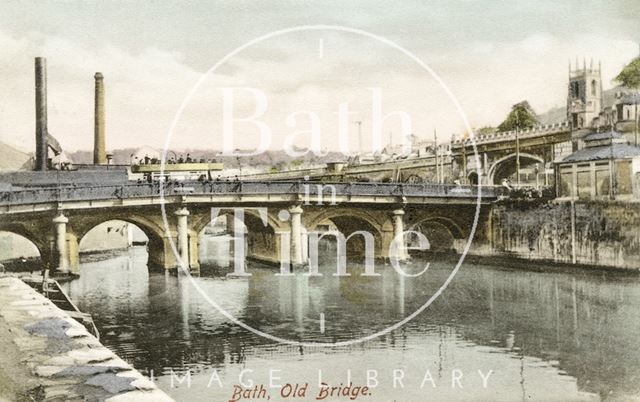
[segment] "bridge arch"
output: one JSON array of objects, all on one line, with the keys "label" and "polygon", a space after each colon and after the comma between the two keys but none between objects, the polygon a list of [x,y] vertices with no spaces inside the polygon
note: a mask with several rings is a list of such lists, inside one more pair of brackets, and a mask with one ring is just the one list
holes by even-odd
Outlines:
[{"label": "bridge arch", "polygon": [[[133,226],[140,230],[146,237],[145,242],[148,243],[149,239],[144,230],[136,224],[118,219],[114,219],[99,223],[91,228],[78,239],[78,247],[80,252],[88,252],[105,250],[110,248],[116,244],[106,244],[105,242],[109,241],[111,242],[119,240],[120,244],[123,248],[131,245],[130,243],[133,239],[128,236],[133,235],[129,226]],[[106,237],[104,234],[100,236],[100,239],[94,239],[92,235],[100,229],[104,229],[106,232]],[[90,240],[94,240],[91,244],[87,244]]]},{"label": "bridge arch", "polygon": [[[502,180],[511,176],[516,170],[516,154],[512,153],[496,160],[493,163],[489,169],[488,173],[489,183],[494,184],[501,184]],[[542,157],[532,154],[520,152],[520,162],[522,167],[528,166],[534,163],[539,163],[544,164],[545,162]]]},{"label": "bridge arch", "polygon": [[[429,242],[430,246],[430,251],[448,251],[455,248],[455,242],[461,239],[465,239],[468,235],[457,222],[450,218],[438,216],[433,216],[421,220],[411,225],[409,229],[423,234]],[[409,245],[417,240],[409,237],[408,241]]]},{"label": "bridge arch", "polygon": [[[303,223],[305,228],[309,231],[316,230],[321,223],[328,220],[334,222],[343,218],[355,219],[366,224],[373,232],[374,236],[381,236],[384,231],[392,231],[393,227],[391,221],[387,215],[389,214],[382,211],[378,214],[359,208],[347,209],[349,208],[333,208],[327,207],[316,213],[309,213],[303,214]],[[346,222],[341,225],[346,227]],[[340,227],[337,223],[336,225],[340,230]]]},{"label": "bridge arch", "polygon": [[149,239],[166,237],[164,227],[161,221],[157,221],[145,216],[134,214],[117,214],[110,213],[106,214],[100,214],[100,216],[96,218],[88,218],[83,217],[77,221],[74,217],[70,223],[78,239],[82,239],[90,230],[103,223],[111,221],[123,221],[138,226],[145,234]]},{"label": "bridge arch", "polygon": [[[244,238],[245,256],[265,263],[276,264],[280,262],[281,239],[277,232],[289,230],[288,223],[280,221],[274,211],[267,209],[266,225],[259,211],[255,208],[244,208],[244,225],[246,229]],[[195,210],[192,216],[191,225],[191,236],[197,240],[197,250],[198,258],[208,265],[210,264],[223,266],[227,266],[232,262],[228,257],[234,250],[234,241],[231,237],[226,239],[228,256],[215,256],[207,255],[210,249],[220,250],[221,244],[215,245],[209,242],[212,240],[205,237],[205,231],[212,221],[212,212],[208,210]],[[218,212],[218,217],[224,217],[226,222],[226,234],[233,235],[235,226],[242,223],[235,217],[234,208],[223,208]]]},{"label": "bridge arch", "polygon": [[168,268],[176,265],[176,260],[170,245],[168,237],[169,237],[165,230],[160,217],[154,217],[153,215],[145,216],[139,213],[123,213],[105,210],[104,213],[96,217],[88,217],[84,215],[74,217],[70,217],[70,224],[71,230],[78,239],[78,244],[81,244],[88,233],[99,225],[112,221],[122,221],[136,226],[144,233],[148,240],[147,243],[148,259],[147,266],[150,268]]},{"label": "bridge arch", "polygon": [[[323,223],[330,222],[343,234],[347,236],[357,231],[367,231],[373,235],[374,241],[375,257],[381,257],[386,256],[386,250],[393,232],[393,227],[390,215],[391,211],[371,211],[360,208],[322,208],[324,209],[309,212],[306,217],[303,213],[303,225],[307,231],[317,231]],[[347,253],[353,255],[360,255],[365,249],[363,236],[354,236],[347,244]]]},{"label": "bridge arch", "polygon": [[[199,213],[193,213],[192,218],[191,225],[193,232],[198,233],[202,232],[203,229],[211,223],[212,219],[211,212],[209,211]],[[249,230],[258,226],[265,227],[259,212],[253,208],[244,208],[245,222]],[[268,211],[266,218],[268,228],[275,232],[284,228],[286,224],[278,219],[277,215],[272,212],[274,211]],[[234,212],[232,208],[227,209],[221,209],[218,216],[224,216],[234,220]]]},{"label": "bridge arch", "polygon": [[48,257],[47,247],[48,243],[46,236],[41,236],[45,233],[43,233],[39,236],[32,231],[27,228],[23,225],[18,223],[8,223],[0,224],[0,232],[6,232],[19,237],[26,240],[34,245],[42,259],[44,259]]},{"label": "bridge arch", "polygon": [[50,256],[48,254],[45,247],[46,245],[46,239],[39,239],[19,224],[7,224],[3,225],[0,225],[0,235],[10,235],[11,247],[6,253],[4,252],[0,256],[0,260],[14,260],[23,257],[30,259],[38,259],[43,262],[47,261]]}]

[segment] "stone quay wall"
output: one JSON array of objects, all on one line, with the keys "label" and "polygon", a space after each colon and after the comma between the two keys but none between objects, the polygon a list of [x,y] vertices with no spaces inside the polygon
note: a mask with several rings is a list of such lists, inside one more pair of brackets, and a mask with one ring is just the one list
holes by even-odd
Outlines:
[{"label": "stone quay wall", "polygon": [[485,226],[485,232],[477,236],[470,253],[475,255],[545,261],[555,263],[617,268],[636,270],[640,269],[640,203],[605,201],[558,201],[542,202],[504,201],[494,205]]},{"label": "stone quay wall", "polygon": [[141,402],[145,401],[164,402],[173,400],[153,383],[103,345],[78,322],[18,278],[10,277],[0,277],[0,359],[0,400],[75,401]]}]

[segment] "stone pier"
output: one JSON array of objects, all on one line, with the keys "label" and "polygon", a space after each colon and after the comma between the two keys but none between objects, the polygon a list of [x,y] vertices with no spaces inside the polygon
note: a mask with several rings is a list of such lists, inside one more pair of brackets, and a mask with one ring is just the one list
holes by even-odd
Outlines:
[{"label": "stone pier", "polygon": [[177,250],[180,258],[179,265],[183,266],[182,268],[186,270],[190,269],[190,261],[189,230],[188,221],[189,211],[185,208],[181,208],[175,212],[177,219]]},{"label": "stone pier", "polygon": [[55,248],[55,259],[51,268],[53,274],[58,275],[79,274],[79,247],[78,240],[75,234],[66,230],[69,220],[62,212],[52,220],[54,227],[54,233],[52,241]]},{"label": "stone pier", "polygon": [[397,240],[398,242],[397,252],[395,256],[398,261],[404,261],[408,259],[408,253],[405,246],[404,235],[404,219],[405,211],[402,209],[397,209],[393,211],[393,231],[394,241]]},{"label": "stone pier", "polygon": [[57,263],[55,269],[58,273],[63,274],[69,273],[69,263],[66,240],[67,236],[66,226],[69,220],[61,213],[52,220],[55,226],[55,242],[57,254]]},{"label": "stone pier", "polygon": [[290,238],[291,244],[290,248],[291,256],[291,264],[294,268],[303,265],[302,224],[301,216],[303,211],[300,206],[296,205],[289,209],[290,217],[290,225],[291,229]]}]

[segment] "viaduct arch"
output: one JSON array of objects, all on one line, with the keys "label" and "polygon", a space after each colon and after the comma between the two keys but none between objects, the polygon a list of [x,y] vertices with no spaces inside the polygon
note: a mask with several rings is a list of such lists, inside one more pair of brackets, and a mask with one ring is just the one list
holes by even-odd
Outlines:
[{"label": "viaduct arch", "polygon": [[[493,162],[488,171],[488,182],[492,184],[501,184],[502,179],[509,177],[516,171],[516,153],[511,153]],[[533,154],[520,152],[520,158],[521,164],[529,165],[533,163],[539,163],[544,167],[544,159],[541,157]]]}]

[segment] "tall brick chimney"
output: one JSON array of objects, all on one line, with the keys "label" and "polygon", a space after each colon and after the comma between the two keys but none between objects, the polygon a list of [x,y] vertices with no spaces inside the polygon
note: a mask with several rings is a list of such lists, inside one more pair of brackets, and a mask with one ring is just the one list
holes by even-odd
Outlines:
[{"label": "tall brick chimney", "polygon": [[94,77],[95,79],[95,97],[94,120],[94,151],[93,160],[94,164],[107,164],[105,140],[105,111],[104,98],[105,94],[104,89],[104,78],[101,72],[96,72]]},{"label": "tall brick chimney", "polygon": [[47,124],[47,87],[46,64],[46,58],[40,57],[35,57],[35,100],[36,122],[36,131],[35,135],[36,143],[34,171],[46,171],[48,163],[48,146],[47,135],[48,131]]}]

